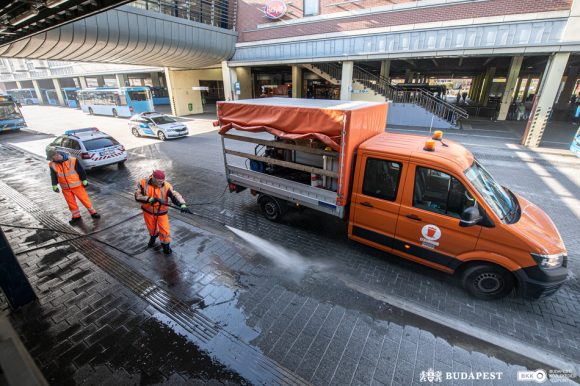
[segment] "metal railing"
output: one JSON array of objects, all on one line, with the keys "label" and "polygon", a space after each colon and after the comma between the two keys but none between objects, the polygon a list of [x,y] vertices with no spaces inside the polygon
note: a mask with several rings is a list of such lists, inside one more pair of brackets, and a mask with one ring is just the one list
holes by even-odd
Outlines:
[{"label": "metal railing", "polygon": [[312,64],[313,67],[316,67],[321,71],[327,74],[338,81],[340,81],[342,76],[342,67],[338,65],[331,63],[315,63],[317,64]]},{"label": "metal railing", "polygon": [[[354,66],[353,71],[353,80],[361,84],[395,103],[406,103],[415,104],[423,108],[434,115],[449,122],[453,125],[457,125],[461,119],[465,119],[469,116],[467,111],[442,99],[423,89],[419,88],[403,88],[391,83],[390,79],[372,73],[358,66]],[[342,66],[332,63],[317,63],[312,65],[334,78],[340,80],[342,76]]]},{"label": "metal railing", "polygon": [[466,119],[469,115],[465,110],[442,99],[434,95],[428,91],[420,88],[401,88],[394,84],[391,84],[390,80],[372,73],[358,66],[354,66],[353,73],[353,80],[362,84],[366,87],[382,95],[396,103],[409,103],[418,105],[434,115],[455,125],[457,125],[460,119]]},{"label": "metal railing", "polygon": [[237,4],[237,0],[138,0],[130,3],[128,5],[141,9],[157,12],[176,17],[231,30],[236,30]]}]

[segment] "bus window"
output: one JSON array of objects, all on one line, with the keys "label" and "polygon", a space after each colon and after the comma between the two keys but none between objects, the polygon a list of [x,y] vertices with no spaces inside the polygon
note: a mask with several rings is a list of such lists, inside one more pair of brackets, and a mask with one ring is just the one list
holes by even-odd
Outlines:
[{"label": "bus window", "polygon": [[5,119],[17,119],[21,118],[21,115],[17,109],[15,105],[0,105],[0,120]]},{"label": "bus window", "polygon": [[127,106],[127,99],[125,94],[123,93],[122,92],[119,96],[120,101],[119,105],[122,106]]},{"label": "bus window", "polygon": [[128,95],[131,100],[136,101],[146,101],[149,99],[150,99],[148,91],[144,91],[128,91]]}]

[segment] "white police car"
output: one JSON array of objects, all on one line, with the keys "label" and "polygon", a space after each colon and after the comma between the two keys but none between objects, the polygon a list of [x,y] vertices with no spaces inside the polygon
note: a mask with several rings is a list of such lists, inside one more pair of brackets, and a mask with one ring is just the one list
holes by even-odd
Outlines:
[{"label": "white police car", "polygon": [[46,151],[51,150],[61,151],[69,154],[78,159],[83,167],[88,170],[97,167],[113,164],[123,165],[127,158],[127,153],[123,145],[107,134],[93,127],[66,131],[64,134],[58,137],[46,147]]},{"label": "white police car", "polygon": [[187,136],[189,133],[186,125],[169,116],[154,112],[144,112],[131,117],[129,123],[132,133],[136,137],[145,136],[156,137],[163,141],[167,139]]}]

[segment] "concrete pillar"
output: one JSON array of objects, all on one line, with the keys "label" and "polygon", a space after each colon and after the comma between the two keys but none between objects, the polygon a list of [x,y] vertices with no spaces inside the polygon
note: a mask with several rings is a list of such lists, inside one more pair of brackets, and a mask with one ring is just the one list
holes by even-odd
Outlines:
[{"label": "concrete pillar", "polygon": [[299,66],[292,66],[292,98],[302,98],[302,88],[303,84],[302,77],[302,68]]},{"label": "concrete pillar", "polygon": [[59,104],[59,105],[64,106],[66,105],[62,89],[60,85],[60,83],[59,79],[55,78],[52,79],[52,80],[54,87],[55,91],[56,91]]},{"label": "concrete pillar", "polygon": [[527,78],[524,90],[522,97],[522,102],[525,102],[529,93],[530,88],[532,81],[532,76],[530,73]]},{"label": "concrete pillar", "polygon": [[471,87],[469,96],[470,100],[477,104],[478,102],[479,95],[481,90],[481,83],[483,76],[481,73],[474,78],[474,81],[472,87]]},{"label": "concrete pillar", "polygon": [[389,79],[390,75],[390,71],[391,61],[389,60],[382,60],[381,63],[380,76],[385,79]]},{"label": "concrete pillar", "polygon": [[159,77],[159,73],[157,72],[153,72],[149,75],[151,76],[152,86],[155,87],[160,87],[161,85]]},{"label": "concrete pillar", "polygon": [[513,99],[517,102],[518,100],[519,90],[520,90],[523,78],[522,77],[518,77],[518,78],[514,91]]},{"label": "concrete pillar", "polygon": [[38,99],[40,104],[45,104],[45,95],[43,95],[40,88],[37,80],[32,80],[32,83],[36,93]]},{"label": "concrete pillar", "polygon": [[541,141],[543,134],[546,125],[559,88],[562,77],[566,68],[570,53],[556,53],[551,56],[542,77],[542,82],[536,95],[534,103],[522,142],[522,145],[533,148],[538,147]]},{"label": "concrete pillar", "polygon": [[253,97],[253,83],[251,71],[251,67],[237,67],[235,70],[238,81],[240,85],[241,92],[239,96],[238,95],[239,99],[249,99]]},{"label": "concrete pillar", "polygon": [[351,100],[352,80],[353,75],[354,63],[353,61],[343,61],[342,66],[341,88],[340,91],[340,100],[344,100],[349,101]]},{"label": "concrete pillar", "polygon": [[510,106],[513,100],[513,96],[516,85],[518,81],[519,74],[523,60],[523,56],[514,56],[511,61],[509,72],[506,82],[505,89],[502,97],[500,109],[498,115],[497,120],[505,120],[507,116]]},{"label": "concrete pillar", "polygon": [[96,76],[97,83],[98,87],[104,87],[105,85],[104,76],[100,75],[101,76]]},{"label": "concrete pillar", "polygon": [[578,78],[578,74],[580,69],[580,67],[576,66],[573,66],[568,68],[568,75],[565,83],[557,103],[557,107],[563,109],[568,107],[570,99],[574,90],[575,85]]},{"label": "concrete pillar", "polygon": [[173,89],[173,83],[171,71],[170,69],[166,67],[165,70],[165,78],[167,83],[168,93],[170,101],[171,111],[172,109],[172,115],[177,116],[177,112],[175,100],[175,93]]},{"label": "concrete pillar", "polygon": [[82,89],[87,89],[88,87],[87,83],[86,78],[81,76],[82,77],[78,77],[81,90]]},{"label": "concrete pillar", "polygon": [[16,85],[18,89],[22,89],[22,85],[20,81],[16,81]]},{"label": "concrete pillar", "polygon": [[125,87],[129,85],[128,80],[128,78],[126,74],[117,74],[115,75],[118,87]]},{"label": "concrete pillar", "polygon": [[240,98],[236,95],[235,90],[235,85],[237,82],[237,74],[235,69],[229,67],[227,61],[222,61],[222,72],[224,87],[224,92],[226,100],[237,100]]},{"label": "concrete pillar", "polygon": [[481,90],[479,97],[479,104],[483,106],[487,106],[492,82],[493,84],[493,79],[495,75],[496,67],[491,67],[487,69],[482,85]]},{"label": "concrete pillar", "polygon": [[412,81],[414,74],[410,69],[406,69],[405,72],[405,83],[412,83]]}]

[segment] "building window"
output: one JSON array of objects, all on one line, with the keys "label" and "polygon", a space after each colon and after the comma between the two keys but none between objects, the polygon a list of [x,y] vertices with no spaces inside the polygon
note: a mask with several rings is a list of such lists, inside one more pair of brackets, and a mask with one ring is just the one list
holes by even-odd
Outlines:
[{"label": "building window", "polygon": [[319,13],[319,0],[304,0],[304,16],[311,16],[318,15]]}]

